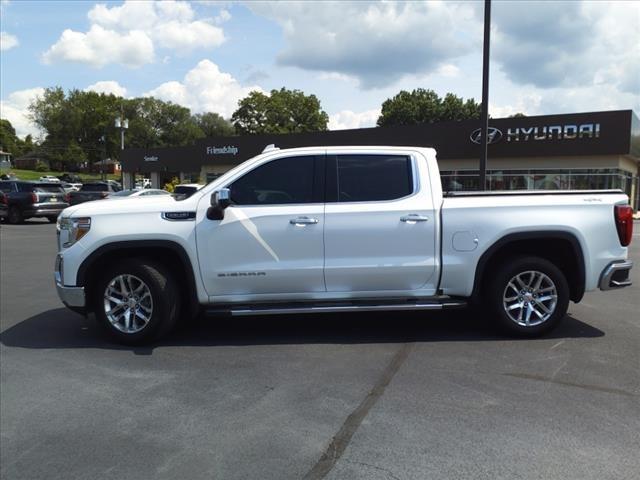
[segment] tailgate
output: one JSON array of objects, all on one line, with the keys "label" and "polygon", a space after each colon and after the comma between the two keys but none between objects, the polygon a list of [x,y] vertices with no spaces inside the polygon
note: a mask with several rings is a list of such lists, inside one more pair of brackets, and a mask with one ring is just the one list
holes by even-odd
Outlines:
[{"label": "tailgate", "polygon": [[65,203],[65,199],[66,195],[64,191],[60,185],[50,184],[43,184],[34,187],[33,192],[37,195],[37,200],[33,203],[45,204],[50,203],[54,204],[61,203]]}]

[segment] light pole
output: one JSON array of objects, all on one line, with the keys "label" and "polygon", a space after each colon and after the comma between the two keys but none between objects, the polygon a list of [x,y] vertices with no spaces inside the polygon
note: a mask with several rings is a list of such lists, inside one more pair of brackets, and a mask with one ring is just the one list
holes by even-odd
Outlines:
[{"label": "light pole", "polygon": [[100,171],[101,169],[100,176],[101,180],[106,180],[105,166],[106,154],[106,135],[102,135],[99,140],[99,142],[102,146],[102,157]]},{"label": "light pole", "polygon": [[[125,150],[124,149],[124,144],[125,130],[128,129],[128,119],[126,119],[122,116],[118,116],[115,120],[115,127],[120,130],[121,147],[121,151]],[[124,174],[122,168],[121,159],[121,155],[119,159],[120,160],[121,170],[121,180],[122,188],[125,189],[124,180]]]},{"label": "light pole", "polygon": [[488,108],[489,86],[490,27],[491,0],[484,0],[484,31],[483,54],[482,98],[481,125],[481,152],[479,170],[479,191],[486,190],[487,186],[486,181],[487,159],[488,127]]}]

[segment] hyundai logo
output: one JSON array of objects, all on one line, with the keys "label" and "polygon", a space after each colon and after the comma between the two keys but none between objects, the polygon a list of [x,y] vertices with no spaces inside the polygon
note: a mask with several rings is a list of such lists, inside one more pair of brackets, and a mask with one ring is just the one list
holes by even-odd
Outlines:
[{"label": "hyundai logo", "polygon": [[[492,127],[488,127],[488,139],[487,143],[490,144],[497,143],[502,137],[502,133],[499,129]],[[482,136],[481,135],[482,129],[478,128],[472,132],[470,136],[470,140],[474,143],[479,144],[481,143]]]}]

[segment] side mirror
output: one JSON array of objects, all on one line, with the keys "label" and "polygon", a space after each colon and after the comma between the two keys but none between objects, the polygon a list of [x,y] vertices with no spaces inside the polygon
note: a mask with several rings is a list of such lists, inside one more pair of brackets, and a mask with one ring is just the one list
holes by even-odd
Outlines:
[{"label": "side mirror", "polygon": [[211,220],[222,220],[224,217],[224,210],[231,204],[230,189],[228,188],[223,188],[213,193],[210,200],[211,206],[207,211],[207,218]]},{"label": "side mirror", "polygon": [[223,188],[218,191],[214,192],[211,197],[211,205],[214,207],[219,207],[224,210],[230,205],[231,201],[231,194],[229,188]]}]

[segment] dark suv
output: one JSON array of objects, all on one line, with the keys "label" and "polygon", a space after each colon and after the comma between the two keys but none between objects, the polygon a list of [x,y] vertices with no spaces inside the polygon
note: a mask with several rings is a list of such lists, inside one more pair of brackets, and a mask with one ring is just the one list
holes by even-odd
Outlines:
[{"label": "dark suv", "polygon": [[79,191],[74,191],[69,193],[69,202],[71,205],[75,205],[89,201],[100,200],[108,197],[112,193],[117,192],[121,190],[116,182],[109,181],[104,182],[98,182],[84,183]]},{"label": "dark suv", "polygon": [[2,203],[7,207],[0,210],[0,216],[8,218],[9,223],[17,224],[28,218],[35,217],[45,217],[51,222],[55,222],[60,212],[69,206],[68,197],[59,183],[16,181],[0,181],[0,190],[3,194]]}]

